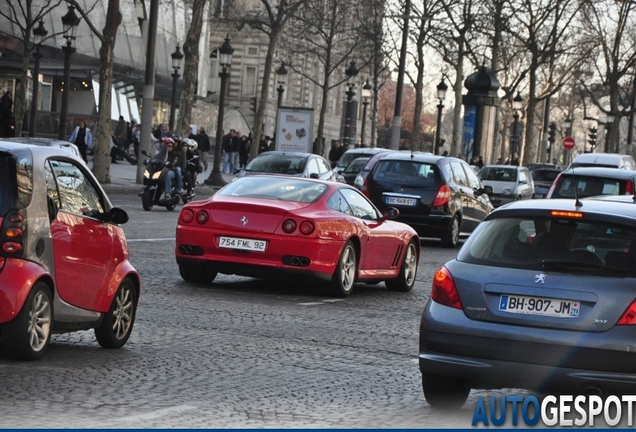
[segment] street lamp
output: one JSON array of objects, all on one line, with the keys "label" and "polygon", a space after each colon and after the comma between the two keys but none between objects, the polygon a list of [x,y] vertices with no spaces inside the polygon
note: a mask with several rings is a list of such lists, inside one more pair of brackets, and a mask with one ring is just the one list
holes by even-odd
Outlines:
[{"label": "street lamp", "polygon": [[512,138],[512,154],[510,158],[510,161],[514,160],[515,154],[519,157],[519,135],[520,135],[518,130],[519,126],[519,111],[521,110],[523,99],[519,92],[513,99],[512,103],[513,111],[513,116],[514,120]]},{"label": "street lamp", "polygon": [[372,88],[373,88],[369,82],[368,77],[366,81],[362,87],[361,94],[363,101],[362,132],[361,130],[361,147],[365,147],[365,131],[366,127],[367,107],[371,93]]},{"label": "street lamp", "polygon": [[213,169],[209,177],[205,180],[205,184],[217,186],[224,186],[226,183],[223,178],[220,170],[221,166],[223,130],[223,124],[225,97],[227,90],[227,81],[230,76],[228,70],[231,64],[232,56],[234,50],[230,44],[229,34],[225,39],[225,41],[218,50],[216,50],[222,70],[219,74],[221,81],[218,115]]},{"label": "street lamp", "polygon": [[33,78],[33,87],[31,107],[29,131],[29,136],[34,138],[35,134],[36,120],[39,86],[39,80],[40,58],[41,56],[40,51],[42,40],[47,34],[48,32],[43,25],[43,20],[39,20],[39,26],[33,29],[35,49],[34,69]]},{"label": "street lamp", "polygon": [[69,6],[69,10],[62,18],[64,38],[66,39],[66,44],[62,49],[65,55],[64,58],[64,81],[62,91],[62,98],[60,118],[58,138],[61,140],[66,140],[66,126],[68,110],[68,101],[70,89],[70,65],[71,55],[77,50],[72,45],[76,32],[80,19],[75,13],[75,9],[73,6]]},{"label": "street lamp", "polygon": [[169,121],[169,127],[170,131],[174,131],[174,124],[176,107],[176,103],[177,81],[180,76],[179,71],[182,58],[185,56],[181,53],[179,44],[177,44],[176,51],[171,54],[173,71],[172,77],[173,79],[172,87],[171,106]]},{"label": "street lamp", "polygon": [[437,97],[440,103],[437,105],[438,111],[436,131],[435,144],[433,153],[438,156],[439,153],[440,142],[441,134],[441,126],[442,110],[444,106],[443,102],[445,98],[448,87],[443,77],[441,81],[437,86]]},{"label": "street lamp", "polygon": [[285,62],[282,62],[280,67],[276,70],[277,80],[279,85],[277,89],[278,94],[278,98],[277,107],[280,108],[282,104],[282,96],[285,90],[285,86],[287,79],[288,71],[285,66]]},{"label": "street lamp", "polygon": [[347,99],[346,108],[346,117],[344,135],[345,133],[344,140],[345,150],[347,149],[352,140],[350,136],[351,134],[352,113],[351,107],[351,103],[355,94],[355,88],[357,76],[359,71],[356,67],[354,58],[351,62],[349,66],[345,71],[347,78],[347,83],[348,89],[346,93]]}]

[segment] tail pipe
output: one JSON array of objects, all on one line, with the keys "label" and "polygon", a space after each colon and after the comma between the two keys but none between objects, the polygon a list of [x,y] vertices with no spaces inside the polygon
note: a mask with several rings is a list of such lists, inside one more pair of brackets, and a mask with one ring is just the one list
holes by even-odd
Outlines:
[{"label": "tail pipe", "polygon": [[180,244],[177,249],[179,254],[184,255],[189,255],[200,256],[204,255],[204,252],[202,248],[198,246],[188,245],[186,245]]},{"label": "tail pipe", "polygon": [[310,260],[308,257],[296,256],[283,256],[282,260],[283,264],[300,267],[308,267],[310,264]]}]

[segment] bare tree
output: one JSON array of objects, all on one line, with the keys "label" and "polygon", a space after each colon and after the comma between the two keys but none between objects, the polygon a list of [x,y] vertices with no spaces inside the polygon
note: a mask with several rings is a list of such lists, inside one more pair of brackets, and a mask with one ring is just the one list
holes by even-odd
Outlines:
[{"label": "bare tree", "polygon": [[[36,46],[32,42],[33,30],[41,19],[49,14],[62,3],[62,0],[46,0],[45,2],[33,0],[16,1],[12,0],[2,0],[8,5],[9,13],[6,13],[3,8],[0,8],[0,15],[4,17],[18,28],[24,47],[24,55],[22,59],[21,77],[18,84],[13,106],[15,122],[15,136],[22,136],[24,115],[26,111],[26,96],[28,77],[30,53]],[[50,34],[47,39],[55,36],[55,34]]]},{"label": "bare tree", "polygon": [[195,90],[196,86],[199,63],[199,42],[201,35],[206,0],[193,0],[192,7],[192,18],[185,42],[183,45],[184,55],[183,86],[180,103],[180,111],[178,131],[183,134],[187,129],[191,121],[192,109]]}]

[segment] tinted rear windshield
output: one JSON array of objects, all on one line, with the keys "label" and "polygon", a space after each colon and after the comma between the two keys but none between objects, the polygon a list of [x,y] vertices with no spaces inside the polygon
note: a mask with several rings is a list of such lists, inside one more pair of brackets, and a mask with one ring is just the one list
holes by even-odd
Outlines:
[{"label": "tinted rear windshield", "polygon": [[265,154],[256,158],[246,166],[246,171],[287,174],[286,175],[303,173],[307,159],[307,156],[289,155],[271,155]]},{"label": "tinted rear windshield", "polygon": [[478,176],[481,180],[487,180],[507,182],[517,182],[517,168],[495,167],[486,167],[479,171]]},{"label": "tinted rear windshield", "polygon": [[553,182],[556,178],[560,172],[561,171],[541,170],[534,170],[530,172],[534,181],[543,182]]},{"label": "tinted rear windshield", "polygon": [[554,270],[568,272],[600,272],[612,275],[636,274],[636,227],[582,219],[531,217],[520,218],[503,218],[482,222],[463,247],[458,256],[459,261],[485,265],[540,270]]},{"label": "tinted rear windshield", "polygon": [[625,193],[625,181],[623,180],[586,176],[582,176],[562,175],[556,186],[551,198],[574,198],[576,194],[580,198],[599,195],[617,195]]},{"label": "tinted rear windshield", "polygon": [[397,161],[391,160],[380,160],[377,164],[373,172],[373,179],[378,183],[385,185],[393,184],[397,183],[417,187],[425,187],[432,186],[436,184],[435,178],[439,168],[435,165],[421,162],[404,160]]},{"label": "tinted rear windshield", "polygon": [[226,186],[216,194],[221,195],[239,197],[248,197],[297,202],[310,203],[314,202],[328,189],[327,185],[311,181],[294,178],[284,178],[260,176],[247,176],[236,180]]}]

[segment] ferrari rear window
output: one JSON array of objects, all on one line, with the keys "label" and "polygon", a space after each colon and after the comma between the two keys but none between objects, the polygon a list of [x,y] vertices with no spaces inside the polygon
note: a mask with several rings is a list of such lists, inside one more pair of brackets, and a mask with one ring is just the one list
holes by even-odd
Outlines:
[{"label": "ferrari rear window", "polygon": [[251,197],[295,202],[312,203],[318,200],[329,187],[325,184],[302,179],[261,176],[249,176],[237,179],[217,192],[219,195],[241,197]]},{"label": "ferrari rear window", "polygon": [[636,228],[630,226],[590,220],[584,217],[579,219],[563,217],[527,217],[525,218],[501,218],[483,222],[468,240],[458,256],[458,260],[478,264],[495,266],[544,270],[550,269],[568,272],[604,272],[615,275],[636,274]]},{"label": "ferrari rear window", "polygon": [[274,173],[290,175],[295,174],[299,174],[303,172],[307,161],[307,156],[299,155],[262,154],[247,165],[246,171],[253,172]]}]

